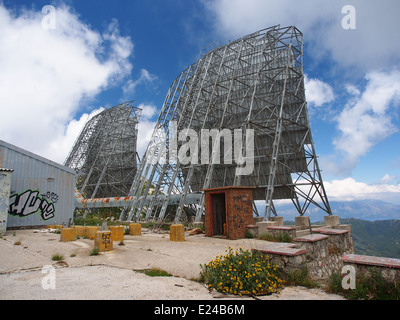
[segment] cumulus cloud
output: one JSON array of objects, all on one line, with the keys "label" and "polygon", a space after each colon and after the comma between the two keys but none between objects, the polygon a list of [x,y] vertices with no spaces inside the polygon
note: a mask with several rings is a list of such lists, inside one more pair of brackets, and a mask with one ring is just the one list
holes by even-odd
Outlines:
[{"label": "cumulus cloud", "polygon": [[138,79],[134,80],[130,79],[123,87],[123,93],[125,97],[132,96],[135,92],[136,88],[140,85],[153,83],[154,81],[158,79],[155,75],[151,74],[148,70],[144,69],[141,69],[140,75]]},{"label": "cumulus cloud", "polygon": [[138,108],[142,109],[142,115],[138,127],[137,151],[140,158],[142,158],[151,139],[153,134],[154,128],[157,122],[154,118],[158,113],[158,109],[154,105],[148,104],[139,104]]},{"label": "cumulus cloud", "polygon": [[348,178],[341,180],[334,180],[330,182],[323,182],[327,193],[330,200],[339,201],[348,201],[357,200],[372,199],[391,202],[398,202],[400,194],[400,185],[382,184],[368,184],[363,182],[359,182],[352,178]]},{"label": "cumulus cloud", "polygon": [[307,101],[311,106],[320,107],[325,104],[334,101],[335,97],[333,89],[329,84],[317,79],[310,78],[306,76],[305,79],[305,85]]},{"label": "cumulus cloud", "polygon": [[398,36],[398,13],[400,9],[400,2],[396,0],[385,0],[381,1],[369,0],[359,1],[353,4],[356,10],[356,30],[346,30],[342,28],[342,20],[347,18],[342,12],[342,8],[350,3],[346,0],[324,1],[322,6],[320,0],[249,0],[245,1],[239,0],[202,0],[205,6],[211,14],[217,33],[226,40],[231,40],[258,30],[275,25],[287,26],[294,25],[304,33],[309,52],[312,52],[313,58],[328,54],[341,66],[346,68],[351,66],[351,72],[354,72],[356,68],[365,73],[367,69],[384,67],[388,63],[399,62],[400,41],[394,41]]},{"label": "cumulus cloud", "polygon": [[[90,113],[85,113],[81,115],[79,119],[73,119],[66,125],[66,129],[64,135],[59,139],[50,142],[49,148],[54,155],[60,155],[60,159],[56,158],[59,163],[63,163],[66,159],[66,152],[70,151],[87,122],[93,117],[98,114],[105,110],[102,106],[101,108],[95,110]],[[61,157],[61,155],[65,155],[65,157]]]},{"label": "cumulus cloud", "polygon": [[349,173],[357,164],[362,156],[366,155],[374,145],[390,136],[398,130],[391,120],[392,112],[400,105],[400,72],[396,71],[389,72],[371,72],[366,77],[367,84],[363,92],[351,85],[349,91],[352,95],[347,104],[336,119],[339,135],[334,141],[335,148],[343,158],[341,165],[338,167],[339,171],[345,172]]},{"label": "cumulus cloud", "polygon": [[[114,19],[103,33],[93,29],[79,19],[78,15],[72,12],[68,6],[62,5],[56,7],[56,29],[43,29],[42,22],[44,16],[41,11],[23,11],[17,16],[0,3],[0,99],[2,103],[0,122],[0,138],[58,162],[63,162],[79,131],[75,132],[78,126],[73,120],[84,102],[88,102],[103,90],[113,86],[131,73],[132,65],[129,60],[133,50],[133,44],[130,38],[119,35],[118,22]],[[82,117],[78,122],[84,122]]]}]

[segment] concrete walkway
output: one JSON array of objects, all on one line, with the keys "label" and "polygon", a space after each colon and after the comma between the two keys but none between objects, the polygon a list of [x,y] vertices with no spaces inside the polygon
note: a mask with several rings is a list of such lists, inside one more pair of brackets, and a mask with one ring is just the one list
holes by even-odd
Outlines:
[{"label": "concrete walkway", "polygon": [[[61,300],[75,299],[92,300],[134,299],[153,300],[197,300],[218,299],[225,298],[218,293],[210,294],[203,284],[190,280],[198,277],[201,270],[200,264],[205,264],[222,254],[230,247],[235,248],[252,249],[266,241],[247,239],[232,241],[224,239],[209,238],[202,235],[186,236],[185,242],[170,242],[168,234],[155,234],[144,231],[143,236],[125,236],[122,246],[114,241],[114,251],[93,256],[88,255],[93,248],[93,240],[82,239],[72,242],[59,242],[60,235],[42,231],[24,230],[15,232],[11,231],[0,241],[0,299],[6,300],[13,299],[44,300],[52,299]],[[320,290],[297,287],[295,288],[286,288],[279,294],[263,297],[261,299],[342,299],[338,296],[327,294]],[[55,266],[56,290],[43,290],[42,282],[47,275],[42,272],[42,267],[49,265]],[[149,277],[137,271],[151,268],[161,268],[174,276],[172,277]],[[56,263],[51,259],[54,254],[63,255],[65,264]]]}]

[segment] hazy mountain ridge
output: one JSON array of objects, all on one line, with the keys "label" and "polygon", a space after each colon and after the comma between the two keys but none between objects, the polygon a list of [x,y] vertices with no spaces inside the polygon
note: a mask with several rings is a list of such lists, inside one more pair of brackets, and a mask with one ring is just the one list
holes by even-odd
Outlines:
[{"label": "hazy mountain ridge", "polygon": [[393,258],[400,258],[400,219],[393,220],[369,221],[351,218],[347,219],[341,219],[341,224],[350,224],[352,227],[352,232],[354,241],[355,251],[356,254],[368,255]]},{"label": "hazy mountain ridge", "polygon": [[[358,200],[356,201],[330,201],[330,204],[333,214],[338,216],[343,219],[348,218],[352,218],[370,221],[400,219],[400,205],[385,202],[377,200]],[[277,203],[275,205],[279,216],[283,216],[285,220],[294,220],[294,217],[298,215],[297,211],[292,203],[281,204]],[[312,222],[320,221],[324,221],[324,217],[326,213],[317,207],[311,204],[308,211]],[[264,209],[258,204],[258,209],[261,216],[264,212]]]},{"label": "hazy mountain ridge", "polygon": [[[339,216],[342,224],[351,224],[355,247],[355,253],[358,254],[394,258],[400,258],[400,205],[393,204],[375,200],[361,200],[357,201],[330,201],[333,214]],[[286,223],[291,223],[298,214],[291,202],[286,204],[276,204],[276,208],[279,216],[283,216]],[[315,206],[310,205],[308,214],[313,224],[323,223],[326,213]],[[260,215],[263,215],[263,208],[258,206]]]}]

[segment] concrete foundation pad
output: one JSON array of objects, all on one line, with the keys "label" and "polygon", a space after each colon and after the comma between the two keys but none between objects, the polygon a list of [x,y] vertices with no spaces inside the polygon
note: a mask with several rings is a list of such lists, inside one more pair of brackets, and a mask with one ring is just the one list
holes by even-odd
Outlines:
[{"label": "concrete foundation pad", "polygon": [[325,225],[328,226],[338,226],[340,225],[340,221],[339,216],[335,215],[329,215],[331,216],[326,216],[324,217]]},{"label": "concrete foundation pad", "polygon": [[301,230],[308,229],[310,228],[310,220],[308,216],[296,216],[295,219],[295,224],[298,228],[299,226]]},{"label": "concrete foundation pad", "polygon": [[274,216],[276,217],[272,217],[271,216],[270,221],[274,221],[278,223],[276,224],[279,226],[284,226],[284,221],[283,217],[279,216]]},{"label": "concrete foundation pad", "polygon": [[261,221],[263,222],[258,222],[257,221],[256,226],[258,226],[258,234],[260,235],[264,233],[268,233],[268,228],[270,227],[277,226],[278,223],[275,221]]}]

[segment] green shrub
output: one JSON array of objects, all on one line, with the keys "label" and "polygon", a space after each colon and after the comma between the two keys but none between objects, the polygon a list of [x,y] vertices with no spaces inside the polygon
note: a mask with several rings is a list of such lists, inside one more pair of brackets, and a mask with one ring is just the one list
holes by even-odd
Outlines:
[{"label": "green shrub", "polygon": [[248,230],[246,230],[245,237],[246,238],[250,238],[248,239],[254,238],[254,237],[253,233]]},{"label": "green shrub", "polygon": [[356,289],[343,290],[342,283],[343,276],[335,271],[329,278],[328,287],[328,292],[339,294],[350,300],[400,300],[400,284],[395,282],[389,282],[384,279],[380,271],[375,268],[369,268],[367,273],[362,273],[361,275],[357,275],[356,280]]},{"label": "green shrub", "polygon": [[289,243],[293,242],[293,236],[289,235],[290,234],[286,232],[277,234],[278,235],[273,235],[272,233],[266,232],[267,233],[260,234],[258,237],[258,239],[272,242],[284,242]]},{"label": "green shrub", "polygon": [[286,285],[295,286],[303,286],[308,288],[312,288],[317,287],[317,283],[312,279],[309,277],[307,268],[304,264],[301,269],[294,270],[286,273],[284,277],[284,282]]},{"label": "green shrub", "polygon": [[279,277],[279,271],[277,266],[269,262],[268,258],[260,253],[247,250],[242,250],[241,248],[234,253],[230,246],[227,254],[218,257],[205,265],[201,265],[201,269],[200,280],[206,283],[210,290],[214,289],[222,293],[229,293],[241,296],[246,295],[253,296],[270,294],[276,292],[280,292],[281,285],[282,281]]}]

